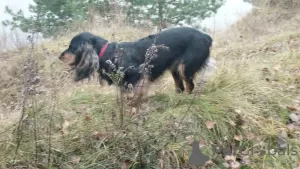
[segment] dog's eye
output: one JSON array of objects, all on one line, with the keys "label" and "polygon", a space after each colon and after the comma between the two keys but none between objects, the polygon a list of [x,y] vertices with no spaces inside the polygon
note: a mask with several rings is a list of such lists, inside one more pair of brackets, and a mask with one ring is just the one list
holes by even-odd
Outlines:
[{"label": "dog's eye", "polygon": [[69,46],[69,50],[71,51],[75,51],[75,48],[73,46]]}]

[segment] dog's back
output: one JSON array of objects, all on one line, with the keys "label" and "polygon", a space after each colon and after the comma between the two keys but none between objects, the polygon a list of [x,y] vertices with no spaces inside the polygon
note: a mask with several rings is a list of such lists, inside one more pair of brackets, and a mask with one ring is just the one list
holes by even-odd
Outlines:
[{"label": "dog's back", "polygon": [[[124,77],[124,81],[134,84],[138,81],[140,72],[138,69],[140,65],[145,64],[146,57],[152,57],[149,63],[146,63],[153,68],[147,70],[151,72],[147,75],[150,81],[154,81],[164,73],[168,68],[171,72],[175,82],[176,90],[181,91],[185,90],[183,83],[184,80],[186,87],[186,92],[191,93],[194,87],[193,79],[196,72],[198,71],[206,65],[209,59],[210,49],[213,40],[210,36],[196,29],[187,27],[179,27],[177,28],[172,28],[161,32],[157,34],[152,34],[132,42],[124,42],[118,43],[118,48],[123,48],[125,52],[122,56],[122,62],[120,66],[126,68],[132,66],[136,68],[136,69],[127,72]],[[157,46],[158,50],[153,53],[152,56],[146,56],[146,52],[153,43]]]}]

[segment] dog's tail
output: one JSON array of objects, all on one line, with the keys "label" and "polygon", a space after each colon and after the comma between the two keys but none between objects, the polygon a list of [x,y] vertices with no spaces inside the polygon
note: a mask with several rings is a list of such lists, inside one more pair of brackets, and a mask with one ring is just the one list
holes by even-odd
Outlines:
[{"label": "dog's tail", "polygon": [[211,52],[213,43],[213,40],[211,36],[207,34],[203,33],[204,36],[207,42],[207,43],[209,50],[209,54]]},{"label": "dog's tail", "polygon": [[[181,78],[184,79],[194,78],[195,73],[199,71],[201,69],[205,67],[206,67],[209,62],[210,55],[212,48],[213,40],[210,35],[203,33],[198,37],[200,38],[195,38],[190,44],[187,51],[186,52],[183,56],[181,64],[179,64],[178,68],[178,72]],[[201,44],[200,48],[199,44]]]}]

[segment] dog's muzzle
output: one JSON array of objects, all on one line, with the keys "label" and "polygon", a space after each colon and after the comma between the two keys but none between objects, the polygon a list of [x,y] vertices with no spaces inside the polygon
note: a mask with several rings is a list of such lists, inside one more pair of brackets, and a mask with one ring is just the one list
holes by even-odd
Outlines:
[{"label": "dog's muzzle", "polygon": [[72,65],[75,61],[75,55],[68,52],[64,51],[58,58],[66,64],[68,65]]}]

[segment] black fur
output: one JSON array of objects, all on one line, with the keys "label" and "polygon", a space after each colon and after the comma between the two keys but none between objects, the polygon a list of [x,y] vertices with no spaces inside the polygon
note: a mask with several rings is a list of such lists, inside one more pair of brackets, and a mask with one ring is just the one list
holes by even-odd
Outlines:
[{"label": "black fur", "polygon": [[[122,42],[118,43],[114,42],[109,43],[103,57],[99,61],[99,65],[95,65],[94,61],[98,58],[98,53],[107,41],[103,38],[87,32],[81,33],[75,36],[71,41],[68,49],[63,52],[61,56],[68,52],[75,56],[75,62],[71,65],[75,66],[77,74],[75,80],[77,81],[89,77],[93,70],[96,69],[100,75],[100,78],[106,80],[110,86],[114,82],[105,74],[114,72],[113,68],[108,64],[107,59],[114,63],[114,55],[120,55],[116,68],[122,67],[127,70],[124,75],[123,79],[119,85],[122,86],[126,83],[132,84],[133,86],[141,79],[142,75],[139,70],[139,66],[144,63],[147,49],[154,43],[157,45],[163,45],[169,48],[168,50],[162,49],[158,49],[157,53],[157,57],[150,61],[150,65],[154,65],[150,73],[146,74],[150,81],[154,81],[163,74],[166,70],[170,70],[174,79],[176,87],[176,91],[181,92],[185,90],[183,83],[185,80],[189,93],[193,90],[194,86],[193,80],[194,74],[206,65],[210,54],[210,48],[212,44],[212,37],[193,28],[183,27],[178,28],[172,28],[157,34],[153,34],[137,40],[133,42]],[[93,49],[93,51],[84,51],[88,49]],[[132,67],[132,69],[127,69],[128,67]],[[119,48],[122,51],[118,51]],[[179,68],[181,64],[181,69]]]}]

